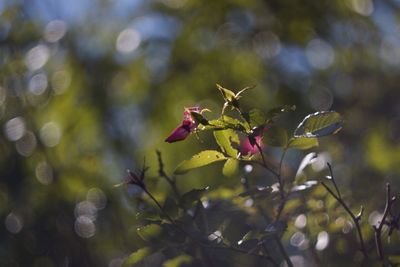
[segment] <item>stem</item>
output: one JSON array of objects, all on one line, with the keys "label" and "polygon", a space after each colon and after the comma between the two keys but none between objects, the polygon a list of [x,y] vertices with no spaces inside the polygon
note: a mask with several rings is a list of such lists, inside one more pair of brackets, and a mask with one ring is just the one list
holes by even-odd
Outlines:
[{"label": "stem", "polygon": [[355,215],[354,214],[343,200],[340,193],[335,180],[331,166],[328,162],[327,164],[331,175],[331,180],[337,192],[337,194],[335,194],[324,182],[320,182],[330,194],[336,199],[349,215],[353,221],[356,227],[360,243],[360,249],[363,254],[365,258],[368,258],[368,254],[365,245],[361,229],[360,224],[361,217],[364,209],[362,205],[361,208],[360,212],[357,216]]},{"label": "stem", "polygon": [[180,198],[180,194],[176,185],[176,181],[175,179],[170,177],[165,173],[164,168],[164,164],[163,164],[161,152],[158,150],[156,150],[157,155],[159,164],[159,176],[163,178],[168,182],[172,189],[174,193],[178,200]]},{"label": "stem", "polygon": [[329,171],[331,175],[331,179],[337,193],[337,196],[340,198],[342,198],[339,190],[335,180],[333,176],[333,173],[332,168],[330,163],[327,163],[327,165],[329,169]]},{"label": "stem", "polygon": [[[283,183],[281,174],[283,161],[287,150],[286,146],[280,158],[278,173],[277,173],[273,171],[267,166],[263,152],[261,148],[256,141],[257,150],[258,149],[261,155],[262,159],[262,166],[267,169],[271,171],[276,177],[278,181],[279,186],[279,190],[281,198],[281,202],[279,205],[276,218],[275,217],[275,222],[279,220],[283,210],[286,203],[287,197],[285,194],[284,187],[284,183]],[[280,240],[278,236],[275,235],[275,240],[284,258],[287,263],[288,267],[293,267],[293,265]]]},{"label": "stem", "polygon": [[380,259],[380,260],[384,261],[385,258],[381,238],[383,225],[384,225],[386,221],[386,217],[387,217],[391,209],[392,204],[395,202],[396,198],[395,196],[391,197],[390,185],[388,182],[386,185],[386,202],[384,212],[381,220],[378,225],[379,226],[373,226],[375,233],[375,241],[378,255]]},{"label": "stem", "polygon": [[[365,246],[364,240],[362,235],[361,228],[359,223],[361,218],[361,216],[355,216],[354,214],[346,204],[343,200],[343,199],[338,196],[323,182],[320,183],[326,188],[326,189],[341,205],[349,215],[353,221],[356,227],[358,235],[360,242],[360,249],[362,252],[365,258],[368,258],[368,255]],[[361,207],[361,210],[363,210],[363,207]]]},{"label": "stem", "polygon": [[160,204],[155,198],[147,189],[142,187],[142,189],[152,200],[157,206],[163,214],[172,224],[177,225],[177,223],[165,212],[163,208]]}]

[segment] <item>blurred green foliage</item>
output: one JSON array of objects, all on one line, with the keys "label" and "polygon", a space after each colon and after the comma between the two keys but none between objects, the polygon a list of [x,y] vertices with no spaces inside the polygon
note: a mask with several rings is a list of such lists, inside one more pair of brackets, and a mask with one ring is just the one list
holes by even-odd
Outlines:
[{"label": "blurred green foliage", "polygon": [[[125,190],[112,188],[125,177],[125,168],[140,169],[144,156],[151,167],[146,178],[148,187],[161,202],[172,193],[167,182],[159,177],[155,149],[162,151],[166,172],[171,174],[179,163],[206,148],[213,149],[212,134],[200,133],[199,140],[192,136],[183,142],[168,144],[163,140],[181,120],[183,108],[197,104],[218,114],[223,103],[215,83],[237,90],[256,84],[239,103],[245,108],[256,107],[265,111],[284,104],[297,105],[295,115],[285,115],[281,126],[294,130],[304,114],[331,109],[339,111],[345,117],[345,126],[339,135],[320,141],[317,160],[303,170],[304,179],[317,180],[326,174],[325,161],[332,162],[337,181],[351,208],[357,210],[362,203],[365,208],[361,229],[369,243],[373,242],[373,231],[369,223],[375,223],[384,208],[384,183],[390,182],[394,193],[400,192],[400,89],[400,36],[398,30],[399,0],[302,1],[262,0],[240,1],[158,0],[44,1],[6,0],[0,2],[0,219],[0,266],[118,266],[134,251],[145,255],[147,243],[138,236],[135,228],[143,224],[142,211],[148,206],[139,189],[133,186]],[[354,227],[342,209],[320,185],[289,201],[284,212],[288,215],[288,228],[283,238],[290,255],[296,256],[299,266],[322,265],[353,266],[361,261]],[[242,193],[239,176],[223,177],[219,163],[189,173],[176,181],[180,192],[210,186],[209,200],[222,202],[232,222],[243,219],[245,215],[228,200]],[[282,173],[288,179],[294,178],[305,153],[289,149]],[[255,165],[250,183],[268,187],[274,180]],[[155,259],[167,266],[196,263],[188,254],[173,260],[157,253]],[[398,233],[394,233],[385,249],[392,255],[400,254]],[[230,255],[241,267],[255,260],[249,255]],[[267,160],[274,163],[282,150],[265,147]],[[229,238],[236,240],[249,229],[233,229]],[[328,247],[318,250],[318,237],[325,238],[327,233],[329,238]],[[264,209],[273,209],[266,200]],[[216,225],[222,218],[215,216]]]}]

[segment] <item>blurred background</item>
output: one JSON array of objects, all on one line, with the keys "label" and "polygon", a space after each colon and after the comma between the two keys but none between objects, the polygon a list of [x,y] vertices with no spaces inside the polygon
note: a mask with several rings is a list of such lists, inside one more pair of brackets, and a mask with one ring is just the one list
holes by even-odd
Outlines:
[{"label": "blurred background", "polygon": [[[200,134],[201,143],[193,136],[182,142],[167,144],[163,140],[181,120],[184,106],[200,105],[213,111],[210,117],[217,117],[223,102],[215,86],[216,82],[235,91],[250,85],[257,85],[242,101],[242,107],[257,107],[265,110],[284,104],[297,105],[297,112],[284,118],[289,128],[293,130],[306,114],[321,110],[336,110],[344,116],[346,123],[340,134],[320,141],[319,156],[312,169],[316,172],[323,169],[325,160],[332,162],[340,186],[355,210],[361,202],[366,206],[365,227],[376,221],[384,207],[384,184],[391,181],[394,192],[400,193],[400,0],[333,0],[311,1],[265,0],[225,0],[211,1],[189,0],[71,0],[67,1],[51,0],[1,0],[0,8],[0,266],[120,266],[124,257],[142,245],[136,234],[137,188],[112,188],[123,180],[127,168],[139,170],[145,158],[150,167],[148,184],[159,199],[170,193],[166,183],[157,179],[156,148],[162,152],[167,172],[172,172],[177,164],[202,149],[215,147],[208,134]],[[319,236],[326,242],[315,247],[325,263],[332,259],[350,262],[358,257],[356,241],[345,219],[339,221],[322,210],[324,220],[341,228],[331,235],[316,226],[318,236],[311,237],[306,247],[318,245]],[[178,187],[183,193],[196,186],[231,187],[239,184],[239,179],[223,177],[218,165],[192,172],[178,180]],[[304,229],[304,214],[300,214],[299,229],[291,229],[286,238],[293,254],[301,256],[307,236],[300,229]],[[295,173],[304,153],[289,151],[286,167]],[[274,159],[279,151],[271,148],[270,157]],[[372,230],[365,229],[367,239],[372,237]],[[399,248],[392,248],[392,253],[400,253]]]}]

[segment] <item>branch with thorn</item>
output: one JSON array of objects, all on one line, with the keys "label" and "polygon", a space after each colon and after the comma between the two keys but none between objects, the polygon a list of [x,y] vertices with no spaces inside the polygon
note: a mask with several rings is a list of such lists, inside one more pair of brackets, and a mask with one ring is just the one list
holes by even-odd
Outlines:
[{"label": "branch with thorn", "polygon": [[390,184],[388,182],[386,185],[386,202],[384,212],[381,220],[378,224],[373,226],[375,233],[375,242],[377,250],[378,255],[380,259],[380,260],[384,261],[385,259],[382,242],[382,232],[383,226],[387,223],[386,219],[390,212],[393,204],[396,200],[396,196],[391,196]]},{"label": "branch with thorn", "polygon": [[330,174],[331,175],[326,177],[331,181],[334,186],[336,193],[329,187],[325,184],[327,183],[321,182],[321,183],[329,193],[333,197],[334,197],[350,216],[356,227],[360,243],[360,249],[366,259],[368,256],[365,245],[360,225],[361,218],[363,214],[364,210],[364,206],[361,206],[359,213],[356,215],[352,212],[348,206],[344,201],[342,198],[341,194],[334,177],[331,165],[328,162],[327,164]]}]

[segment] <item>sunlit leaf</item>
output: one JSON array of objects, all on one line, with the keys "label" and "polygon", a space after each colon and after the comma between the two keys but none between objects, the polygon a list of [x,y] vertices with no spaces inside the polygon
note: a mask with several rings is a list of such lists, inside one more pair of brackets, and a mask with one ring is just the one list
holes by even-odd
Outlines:
[{"label": "sunlit leaf", "polygon": [[262,236],[262,232],[258,230],[252,230],[250,231],[249,231],[238,241],[238,245],[240,245],[246,241],[253,240],[253,239],[257,240]]},{"label": "sunlit leaf", "polygon": [[183,174],[195,168],[201,167],[215,162],[225,160],[226,158],[222,153],[217,151],[211,150],[205,150],[193,156],[191,159],[183,161],[184,162],[180,163],[174,173],[177,174]]},{"label": "sunlit leaf", "polygon": [[122,266],[123,267],[128,267],[139,262],[143,260],[151,253],[151,249],[149,247],[145,247],[136,251],[131,254],[123,261]]},{"label": "sunlit leaf", "polygon": [[218,130],[213,132],[215,139],[217,143],[220,147],[223,152],[232,157],[236,157],[238,153],[237,149],[233,148],[232,143],[236,143],[239,144],[240,142],[238,134],[233,130],[231,129],[227,129],[225,130]]},{"label": "sunlit leaf", "polygon": [[235,93],[230,90],[223,87],[218,84],[217,83],[217,88],[221,93],[223,97],[226,101],[231,101],[235,99]]},{"label": "sunlit leaf", "polygon": [[163,263],[163,267],[179,267],[183,265],[181,264],[187,264],[191,263],[193,259],[191,256],[184,254],[179,256],[178,256],[172,259],[170,259],[166,261]]},{"label": "sunlit leaf", "polygon": [[296,137],[295,137],[291,139],[290,139],[288,144],[288,148],[291,148],[304,150],[319,146],[319,143],[317,138]]},{"label": "sunlit leaf", "polygon": [[299,124],[295,131],[294,136],[297,137],[305,137],[309,138],[314,137],[318,137],[330,135],[337,133],[343,126],[343,120],[340,114],[334,111],[320,111],[322,112],[317,112],[309,115],[305,117],[303,121]]},{"label": "sunlit leaf", "polygon": [[225,176],[229,177],[233,176],[238,173],[239,167],[239,162],[237,159],[233,158],[229,158],[225,163],[222,171]]},{"label": "sunlit leaf", "polygon": [[241,97],[242,94],[251,89],[255,88],[255,85],[251,86],[249,86],[244,88],[237,93],[236,92],[236,96],[237,98]]},{"label": "sunlit leaf", "polygon": [[307,154],[302,160],[300,164],[296,173],[295,178],[296,181],[300,179],[304,179],[303,174],[304,169],[309,165],[311,164],[313,160],[317,157],[317,154],[314,152],[310,152],[312,153]]},{"label": "sunlit leaf", "polygon": [[137,230],[138,235],[144,240],[150,242],[155,240],[158,238],[162,231],[162,228],[157,224],[151,224],[141,227],[140,226]]},{"label": "sunlit leaf", "polygon": [[271,146],[282,147],[286,146],[288,140],[288,136],[286,130],[280,127],[271,127],[264,132],[263,139],[263,143]]},{"label": "sunlit leaf", "polygon": [[291,190],[292,192],[301,191],[311,188],[319,183],[317,182],[319,181],[313,180],[308,180],[310,181],[306,181],[302,184],[297,185],[293,186]]}]

